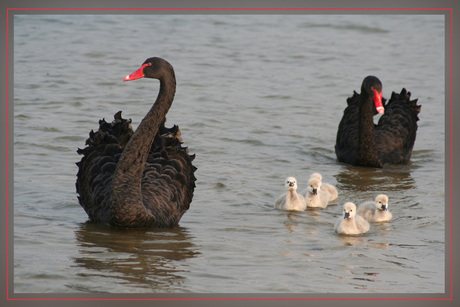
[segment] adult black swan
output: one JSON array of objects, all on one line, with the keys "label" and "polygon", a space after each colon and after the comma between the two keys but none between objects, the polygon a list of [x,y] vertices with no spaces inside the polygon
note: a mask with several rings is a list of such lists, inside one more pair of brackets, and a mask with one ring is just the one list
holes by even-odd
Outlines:
[{"label": "adult black swan", "polygon": [[121,111],[115,114],[113,123],[108,123],[103,119],[99,121],[99,128],[97,132],[91,131],[86,142],[86,148],[76,151],[84,156],[77,164],[79,168],[77,175],[76,186],[79,201],[92,222],[103,223],[125,228],[154,227],[175,227],[184,213],[188,210],[193,197],[195,185],[195,168],[192,164],[194,157],[188,154],[187,148],[182,146],[179,127],[165,128],[165,117],[174,99],[176,83],[173,67],[162,58],[148,58],[137,71],[125,77],[124,82],[145,77],[160,80],[160,90],[155,102],[134,133],[131,127],[131,120],[121,118]]},{"label": "adult black swan", "polygon": [[[335,149],[338,161],[358,166],[375,167],[382,167],[386,164],[405,164],[409,162],[416,137],[418,114],[421,108],[417,103],[417,99],[410,100],[411,94],[403,88],[399,94],[393,93],[387,104],[382,97],[382,84],[379,79],[373,76],[368,76],[363,81],[360,94],[354,92],[353,96],[347,99],[348,104],[338,128]],[[373,121],[373,116],[379,113],[383,113],[376,126]]]}]

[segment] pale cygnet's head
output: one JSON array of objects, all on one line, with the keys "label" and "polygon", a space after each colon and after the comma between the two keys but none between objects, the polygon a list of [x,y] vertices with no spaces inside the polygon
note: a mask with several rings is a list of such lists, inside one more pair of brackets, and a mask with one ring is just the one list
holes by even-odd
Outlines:
[{"label": "pale cygnet's head", "polygon": [[290,190],[297,190],[297,182],[295,178],[293,177],[287,177],[285,181],[285,187],[287,191]]},{"label": "pale cygnet's head", "polygon": [[312,178],[316,178],[320,180],[321,181],[322,179],[322,175],[319,173],[314,173],[309,177]]},{"label": "pale cygnet's head", "polygon": [[376,196],[375,200],[377,209],[383,211],[387,211],[388,209],[388,200],[389,200],[387,196],[383,194],[379,194],[381,195]]},{"label": "pale cygnet's head", "polygon": [[321,188],[321,180],[320,180],[317,178],[310,178],[310,180],[308,182],[308,190],[311,194],[316,195],[317,195]]},{"label": "pale cygnet's head", "polygon": [[348,202],[344,204],[344,219],[354,218],[356,214],[356,206],[355,204],[351,202]]}]

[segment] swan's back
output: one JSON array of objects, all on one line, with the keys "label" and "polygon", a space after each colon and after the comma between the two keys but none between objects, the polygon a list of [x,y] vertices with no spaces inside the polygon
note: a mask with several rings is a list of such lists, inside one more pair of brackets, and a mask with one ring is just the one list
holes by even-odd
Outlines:
[{"label": "swan's back", "polygon": [[286,208],[286,193],[282,194],[276,199],[275,204],[275,209],[285,210]]},{"label": "swan's back", "polygon": [[81,161],[76,163],[79,168],[77,175],[76,190],[80,204],[88,215],[91,221],[95,222],[108,223],[111,217],[111,186],[116,166],[123,150],[133,133],[131,125],[131,120],[121,119],[121,112],[114,114],[114,122],[108,123],[103,119],[99,121],[99,129],[95,132],[91,131],[87,140],[85,149],[77,149],[78,154],[83,155]]},{"label": "swan's back", "polygon": [[[155,212],[155,219],[162,222],[162,227],[172,227],[177,225],[183,214],[189,209],[193,196],[195,185],[195,180],[194,172],[196,169],[191,163],[195,156],[188,156],[186,149],[181,147],[178,143],[178,147],[174,146],[163,147],[160,151],[153,152],[149,155],[143,177],[142,184],[142,191],[143,203],[147,210],[151,212]],[[145,222],[149,224],[150,220]]]},{"label": "swan's back", "polygon": [[[180,129],[176,126],[170,129],[161,125],[150,150],[142,178],[142,201],[148,213],[144,213],[126,208],[122,210],[113,210],[112,183],[116,166],[125,146],[133,134],[131,126],[131,120],[121,119],[121,111],[115,114],[113,123],[108,123],[104,120],[100,120],[100,126],[97,132],[91,131],[86,143],[87,147],[76,151],[84,157],[77,164],[79,168],[76,185],[79,201],[92,222],[108,223],[125,227],[150,227],[154,221],[154,227],[171,227],[177,225],[181,217],[188,209],[193,196],[196,179],[194,175],[195,168],[192,164],[194,157],[189,155],[187,148],[181,147]],[[133,225],[125,222],[121,225],[120,220],[126,221],[133,220]]]},{"label": "swan's back", "polygon": [[322,186],[322,190],[327,192],[329,202],[334,201],[338,198],[338,192],[336,188],[336,187],[331,184],[327,183],[323,183]]},{"label": "swan's back", "polygon": [[410,100],[411,93],[407,91],[403,88],[399,94],[393,92],[391,98],[385,106],[385,113],[380,119],[375,129],[376,141],[379,158],[382,163],[405,164],[409,162],[416,137],[418,115],[422,107],[417,104],[417,99]]}]

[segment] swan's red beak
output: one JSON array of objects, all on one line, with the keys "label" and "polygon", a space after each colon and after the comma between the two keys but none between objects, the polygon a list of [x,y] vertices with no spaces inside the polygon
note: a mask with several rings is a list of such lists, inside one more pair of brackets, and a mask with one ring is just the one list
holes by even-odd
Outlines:
[{"label": "swan's red beak", "polygon": [[130,81],[142,78],[145,76],[143,71],[146,66],[150,66],[152,64],[150,63],[145,63],[137,70],[131,74],[126,76],[123,80],[124,81]]},{"label": "swan's red beak", "polygon": [[382,99],[383,93],[379,93],[377,90],[373,89],[372,89],[374,92],[374,96],[373,98],[375,106],[376,109],[379,114],[383,114],[384,112],[384,108],[382,103]]}]

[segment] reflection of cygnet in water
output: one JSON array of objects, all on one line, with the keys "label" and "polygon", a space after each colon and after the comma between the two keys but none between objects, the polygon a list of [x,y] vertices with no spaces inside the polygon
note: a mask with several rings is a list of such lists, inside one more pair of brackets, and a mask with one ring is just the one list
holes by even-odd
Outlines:
[{"label": "reflection of cygnet in water", "polygon": [[356,206],[353,202],[348,202],[344,204],[344,217],[338,220],[335,226],[335,230],[338,234],[351,235],[356,235],[365,233],[369,231],[370,227],[369,223],[361,216],[356,214]]},{"label": "reflection of cygnet in water", "polygon": [[307,207],[316,208],[326,208],[329,202],[335,200],[338,194],[336,188],[328,183],[323,185],[320,179],[316,177],[310,177],[307,188],[302,194],[306,193],[305,195],[306,203]]},{"label": "reflection of cygnet in water", "polygon": [[371,201],[366,202],[358,206],[358,213],[362,216],[367,220],[371,222],[381,222],[390,221],[392,218],[392,213],[388,209],[388,198],[385,194],[380,194],[375,198],[375,202]]},{"label": "reflection of cygnet in water", "polygon": [[295,177],[287,177],[285,183],[286,193],[282,194],[275,202],[275,209],[287,210],[304,211],[306,208],[305,198],[301,195],[296,192],[297,188],[297,183]]}]

